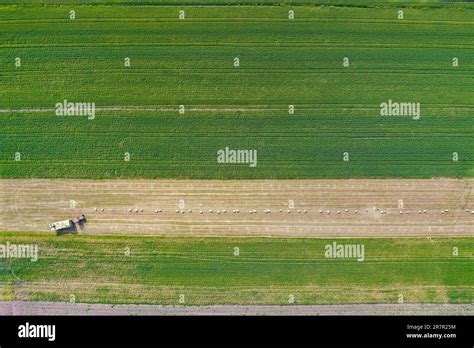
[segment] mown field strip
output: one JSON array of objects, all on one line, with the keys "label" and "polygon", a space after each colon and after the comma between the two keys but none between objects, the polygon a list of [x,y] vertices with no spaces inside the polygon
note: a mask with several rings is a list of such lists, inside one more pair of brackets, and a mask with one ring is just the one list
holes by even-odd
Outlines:
[{"label": "mown field strip", "polygon": [[49,223],[85,214],[89,222],[79,234],[126,234],[178,236],[218,236],[353,237],[361,236],[370,237],[416,236],[429,238],[433,236],[471,236],[474,228],[473,180],[293,180],[243,181],[115,180],[98,181],[88,180],[25,180],[0,180],[3,199],[0,205],[4,217],[0,224],[0,230],[21,231],[28,227],[28,231],[47,232]]}]

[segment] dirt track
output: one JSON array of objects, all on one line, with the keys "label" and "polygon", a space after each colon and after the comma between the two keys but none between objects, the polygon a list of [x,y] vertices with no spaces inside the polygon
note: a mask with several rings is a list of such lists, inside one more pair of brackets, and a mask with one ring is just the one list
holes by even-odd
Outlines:
[{"label": "dirt track", "polygon": [[470,304],[362,304],[340,305],[287,305],[283,306],[271,305],[253,305],[249,306],[235,305],[193,306],[132,305],[84,304],[73,304],[62,302],[42,302],[12,301],[0,302],[0,315],[124,315],[474,315],[474,305]]},{"label": "dirt track", "polygon": [[[0,224],[0,231],[49,231],[48,224],[55,221],[72,218],[82,213],[86,215],[89,223],[78,233],[99,234],[132,234],[198,236],[301,236],[316,237],[435,236],[474,236],[474,203],[473,194],[474,180],[435,179],[427,180],[249,180],[234,181],[162,180],[107,180],[19,179],[15,180],[0,180],[0,191],[2,195],[0,206],[2,217]],[[289,200],[294,201],[294,208],[289,208]],[[75,208],[70,205],[71,200],[75,201]],[[399,200],[403,200],[403,207],[399,206]],[[178,204],[184,199],[184,207]]]}]

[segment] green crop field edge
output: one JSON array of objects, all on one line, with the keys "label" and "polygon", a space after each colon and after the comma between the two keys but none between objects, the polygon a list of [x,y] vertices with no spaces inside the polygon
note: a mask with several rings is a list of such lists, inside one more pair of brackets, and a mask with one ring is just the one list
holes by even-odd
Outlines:
[{"label": "green crop field edge", "polygon": [[[294,296],[298,304],[381,303],[398,303],[401,295],[405,303],[472,303],[474,299],[474,238],[320,239],[298,238],[190,238],[70,235],[60,236],[38,233],[0,233],[0,245],[38,245],[38,258],[35,262],[27,258],[0,258],[0,300],[68,301],[73,294],[77,302],[100,303],[178,304],[179,295],[184,294],[188,305],[231,304],[287,304],[289,294]],[[339,250],[339,245],[359,247],[364,257],[330,254],[329,250]]]}]

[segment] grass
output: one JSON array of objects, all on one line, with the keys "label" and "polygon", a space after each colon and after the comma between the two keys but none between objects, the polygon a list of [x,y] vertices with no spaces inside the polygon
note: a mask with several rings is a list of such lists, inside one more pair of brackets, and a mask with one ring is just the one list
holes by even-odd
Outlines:
[{"label": "grass", "polygon": [[[474,63],[474,23],[470,4],[442,5],[431,3],[425,7],[406,8],[403,21],[396,19],[396,6],[362,7],[297,6],[295,21],[287,20],[288,6],[186,7],[186,20],[177,20],[179,6],[76,5],[77,20],[68,20],[69,6],[0,5],[0,110],[39,107],[53,108],[59,101],[95,102],[97,106],[165,107],[173,110],[97,110],[94,121],[83,117],[57,117],[52,110],[43,112],[2,112],[2,134],[0,138],[0,171],[2,177],[144,178],[267,178],[474,177],[474,131],[472,95]],[[421,119],[416,121],[408,117],[381,118],[379,104],[390,99],[402,102],[421,102]],[[258,166],[217,164],[217,150],[227,146],[236,149],[257,149]],[[350,66],[344,69],[341,59],[346,56],[350,58]],[[123,67],[124,57],[131,57],[131,68]],[[460,67],[452,68],[452,57],[459,57]],[[182,104],[188,109],[184,115],[178,114],[177,107]],[[193,107],[217,109],[213,111],[191,111]],[[22,65],[18,69],[14,64],[15,57],[21,57]],[[234,57],[240,57],[240,68],[233,67]],[[295,115],[288,115],[289,104],[295,105]],[[459,162],[452,162],[453,151],[459,153]],[[343,152],[349,152],[350,162],[343,162]],[[16,151],[21,154],[21,161],[14,161]],[[124,161],[125,151],[131,154],[129,162]]]},{"label": "grass", "polygon": [[135,5],[141,6],[145,5],[156,6],[179,5],[217,5],[222,6],[226,5],[231,6],[254,5],[269,5],[280,6],[284,5],[309,6],[315,6],[328,5],[332,6],[369,7],[408,7],[410,8],[419,6],[424,7],[467,6],[471,5],[467,1],[445,0],[387,0],[383,1],[375,0],[289,0],[282,1],[270,0],[185,0],[90,0],[4,0],[3,4],[34,4],[49,5],[53,4],[58,5],[75,5],[79,4],[96,5],[106,4]]},{"label": "grass", "polygon": [[[0,233],[0,243],[36,243],[39,247],[39,259],[36,263],[23,259],[0,259],[0,295],[2,299],[15,299],[68,301],[73,293],[77,302],[178,304],[179,294],[185,294],[186,304],[287,304],[289,294],[294,294],[298,304],[353,303],[397,303],[399,294],[403,294],[405,302],[456,303],[472,303],[474,299],[474,243],[472,238],[436,238],[431,241],[424,238],[376,239],[338,239],[338,243],[365,244],[365,261],[359,263],[354,259],[330,259],[324,257],[325,245],[333,243],[333,239],[227,238],[181,238],[125,236],[56,236],[38,233]],[[233,256],[235,246],[240,249],[240,256]],[[453,256],[453,247],[459,248],[459,256]],[[130,256],[125,256],[124,249],[130,247]]]}]

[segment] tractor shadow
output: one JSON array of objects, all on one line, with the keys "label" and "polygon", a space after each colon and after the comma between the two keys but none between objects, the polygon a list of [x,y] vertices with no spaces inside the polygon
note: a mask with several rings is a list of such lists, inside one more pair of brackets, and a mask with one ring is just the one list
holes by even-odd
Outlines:
[{"label": "tractor shadow", "polygon": [[76,225],[72,225],[71,227],[62,229],[58,231],[56,231],[56,235],[59,236],[69,234],[78,234],[78,229]]}]

